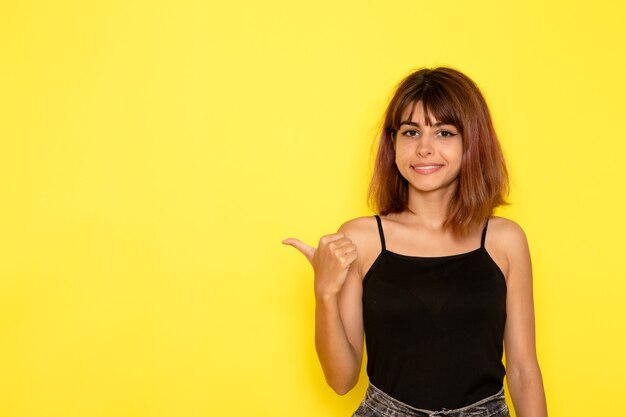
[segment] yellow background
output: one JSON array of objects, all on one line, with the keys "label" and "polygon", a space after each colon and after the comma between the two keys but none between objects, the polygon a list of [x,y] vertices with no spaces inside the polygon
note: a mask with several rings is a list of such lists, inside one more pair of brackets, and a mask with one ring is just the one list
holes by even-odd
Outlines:
[{"label": "yellow background", "polygon": [[145,1],[62,1],[3,2],[0,8],[0,415],[9,417],[44,416],[349,416],[367,388],[365,374],[353,391],[341,398],[326,386],[314,351],[312,274],[305,258],[280,241],[293,235],[315,246],[320,235],[334,232],[346,219],[371,214],[365,203],[376,127],[393,86],[413,68],[448,64],[466,73],[482,88],[490,106],[512,173],[511,207],[495,213],[516,220],[527,233],[533,257],[538,351],[551,416],[614,415],[625,389],[626,349],[624,238],[626,139],[624,128],[626,5],[616,1],[381,1]]}]

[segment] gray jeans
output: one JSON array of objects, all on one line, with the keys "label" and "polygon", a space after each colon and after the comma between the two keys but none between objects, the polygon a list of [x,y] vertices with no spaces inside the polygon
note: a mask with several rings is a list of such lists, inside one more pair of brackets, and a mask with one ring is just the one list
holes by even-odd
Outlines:
[{"label": "gray jeans", "polygon": [[456,409],[448,409],[444,408],[437,411],[415,408],[408,405],[395,399],[374,386],[370,382],[364,399],[352,417],[436,417],[440,416],[453,417],[510,417],[509,410],[505,401],[504,387],[497,393],[467,406]]}]

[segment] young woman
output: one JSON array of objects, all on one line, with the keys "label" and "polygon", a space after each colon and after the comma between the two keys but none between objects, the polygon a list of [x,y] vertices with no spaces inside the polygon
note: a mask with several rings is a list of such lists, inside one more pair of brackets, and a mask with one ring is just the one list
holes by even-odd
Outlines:
[{"label": "young woman", "polygon": [[503,343],[506,350],[506,377],[517,417],[547,417],[547,408],[540,369],[536,357],[531,262],[527,240],[521,227],[512,220],[492,215],[495,207],[508,204],[508,173],[485,99],[473,81],[455,69],[441,67],[414,71],[399,84],[386,110],[369,198],[378,214],[346,221],[337,232],[322,237],[316,249],[292,237],[283,241],[301,251],[313,265],[316,303],[315,332],[316,350],[328,384],[341,395],[355,387],[360,371],[365,337],[368,357],[367,370],[370,385],[354,417],[499,416],[510,416],[504,397]]}]

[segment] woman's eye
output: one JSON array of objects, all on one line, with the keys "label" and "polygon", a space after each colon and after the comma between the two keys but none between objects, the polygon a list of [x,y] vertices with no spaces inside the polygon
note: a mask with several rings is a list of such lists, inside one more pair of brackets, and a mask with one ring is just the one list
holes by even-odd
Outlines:
[{"label": "woman's eye", "polygon": [[[401,132],[401,134],[406,137],[418,137],[420,134],[420,132],[415,130],[408,130]],[[455,136],[456,134],[452,132],[443,130],[445,131],[441,131],[437,132],[437,136],[443,137],[447,137],[446,138]]]}]

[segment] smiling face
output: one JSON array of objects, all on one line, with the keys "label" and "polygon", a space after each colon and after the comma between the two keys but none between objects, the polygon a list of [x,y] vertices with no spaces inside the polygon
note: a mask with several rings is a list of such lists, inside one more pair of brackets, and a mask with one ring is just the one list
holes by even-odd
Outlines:
[{"label": "smiling face", "polygon": [[409,183],[409,196],[415,192],[431,192],[439,190],[451,195],[457,186],[463,151],[463,139],[456,126],[441,123],[430,115],[428,126],[422,102],[418,101],[414,106],[408,106],[403,113],[399,127],[395,135],[395,162],[400,173]]},{"label": "smiling face", "polygon": [[[491,117],[488,106],[479,88],[469,77],[455,69],[447,67],[422,68],[411,73],[398,84],[386,108],[379,135],[378,149],[368,193],[370,208],[382,215],[408,212],[431,216],[431,226],[441,218],[441,210],[446,209],[447,215],[443,224],[458,236],[466,235],[475,226],[481,226],[496,207],[508,204],[509,181],[506,163]],[[434,164],[437,168],[420,168],[418,164]],[[439,121],[448,124],[436,126]]]}]

